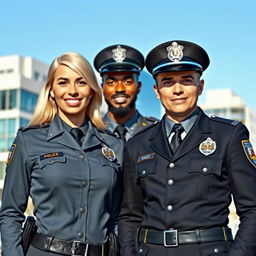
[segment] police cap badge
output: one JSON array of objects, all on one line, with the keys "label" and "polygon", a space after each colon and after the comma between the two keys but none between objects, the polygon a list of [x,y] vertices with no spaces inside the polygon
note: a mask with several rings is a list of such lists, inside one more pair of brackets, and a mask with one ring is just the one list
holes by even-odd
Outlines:
[{"label": "police cap badge", "polygon": [[102,75],[105,73],[110,72],[121,72],[121,71],[125,72],[127,71],[139,73],[143,68],[144,66],[144,58],[142,54],[136,49],[130,46],[126,45],[119,44],[117,45],[112,45],[105,48],[99,52],[96,56],[94,60],[94,66],[97,71]]},{"label": "police cap badge", "polygon": [[203,72],[208,66],[210,62],[207,52],[203,48],[196,44],[188,41],[174,40],[176,41],[172,41],[166,42],[152,49],[148,54],[146,58],[146,67],[151,74],[156,75],[161,72],[184,71],[190,71],[194,70],[199,72]]}]

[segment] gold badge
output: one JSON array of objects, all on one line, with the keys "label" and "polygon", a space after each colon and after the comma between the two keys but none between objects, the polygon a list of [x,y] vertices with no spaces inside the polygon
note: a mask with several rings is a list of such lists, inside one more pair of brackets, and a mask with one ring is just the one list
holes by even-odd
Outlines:
[{"label": "gold badge", "polygon": [[145,127],[147,126],[147,123],[145,122],[141,122],[141,125]]},{"label": "gold badge", "polygon": [[16,148],[16,144],[12,144],[12,146],[10,148],[7,159],[6,164],[7,168],[9,166],[13,158]]},{"label": "gold badge", "polygon": [[207,156],[215,152],[216,148],[216,142],[209,137],[199,145],[199,151],[203,154]]},{"label": "gold badge", "polygon": [[102,153],[106,159],[107,158],[109,161],[114,161],[116,158],[115,152],[110,148],[105,146],[103,147],[102,148]]}]

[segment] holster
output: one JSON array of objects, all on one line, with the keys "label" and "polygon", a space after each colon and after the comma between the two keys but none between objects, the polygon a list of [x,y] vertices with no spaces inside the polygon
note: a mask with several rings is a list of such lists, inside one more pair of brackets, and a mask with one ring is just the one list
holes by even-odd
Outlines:
[{"label": "holster", "polygon": [[22,244],[24,255],[26,255],[32,239],[37,230],[37,228],[35,220],[33,216],[28,216],[23,226],[22,237]]},{"label": "holster", "polygon": [[109,233],[108,238],[108,256],[118,256],[119,254],[119,245],[118,243],[116,234],[114,232],[110,232],[112,233]]}]

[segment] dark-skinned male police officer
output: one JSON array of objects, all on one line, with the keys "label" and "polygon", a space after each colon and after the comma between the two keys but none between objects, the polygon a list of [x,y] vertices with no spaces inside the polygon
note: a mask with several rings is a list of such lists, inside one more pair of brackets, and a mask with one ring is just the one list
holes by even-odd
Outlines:
[{"label": "dark-skinned male police officer", "polygon": [[[147,56],[145,65],[156,81],[154,88],[156,94],[165,108],[165,115],[161,121],[130,140],[126,145],[124,160],[124,189],[119,224],[119,238],[122,256],[140,255],[155,256],[207,256],[211,255],[240,256],[256,256],[256,158],[249,137],[248,131],[242,123],[215,117],[209,118],[197,105],[198,96],[203,92],[204,81],[200,77],[209,64],[209,58],[205,50],[194,43],[183,41],[170,41],[157,46]],[[232,194],[241,223],[233,241],[231,230],[227,227],[231,194]]]},{"label": "dark-skinned male police officer", "polygon": [[108,106],[108,110],[104,117],[104,120],[109,130],[116,133],[124,141],[126,141],[135,134],[144,128],[154,123],[157,119],[150,117],[143,117],[136,109],[135,102],[136,104],[137,95],[141,89],[141,83],[138,79],[141,71],[144,67],[144,56],[136,49],[126,45],[111,45],[100,51],[96,56],[94,60],[94,68],[100,73],[102,80],[103,93]]}]

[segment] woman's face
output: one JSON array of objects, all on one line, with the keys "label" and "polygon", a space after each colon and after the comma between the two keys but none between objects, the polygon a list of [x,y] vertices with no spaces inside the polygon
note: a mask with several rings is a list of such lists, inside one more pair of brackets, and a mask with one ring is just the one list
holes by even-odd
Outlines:
[{"label": "woman's face", "polygon": [[83,77],[68,67],[64,65],[60,65],[56,70],[55,76],[53,81],[52,88],[50,92],[50,96],[54,98],[58,108],[59,115],[66,123],[70,124],[74,124],[78,126],[82,125],[85,119],[88,105],[92,96],[93,96],[93,92],[86,82]]}]

